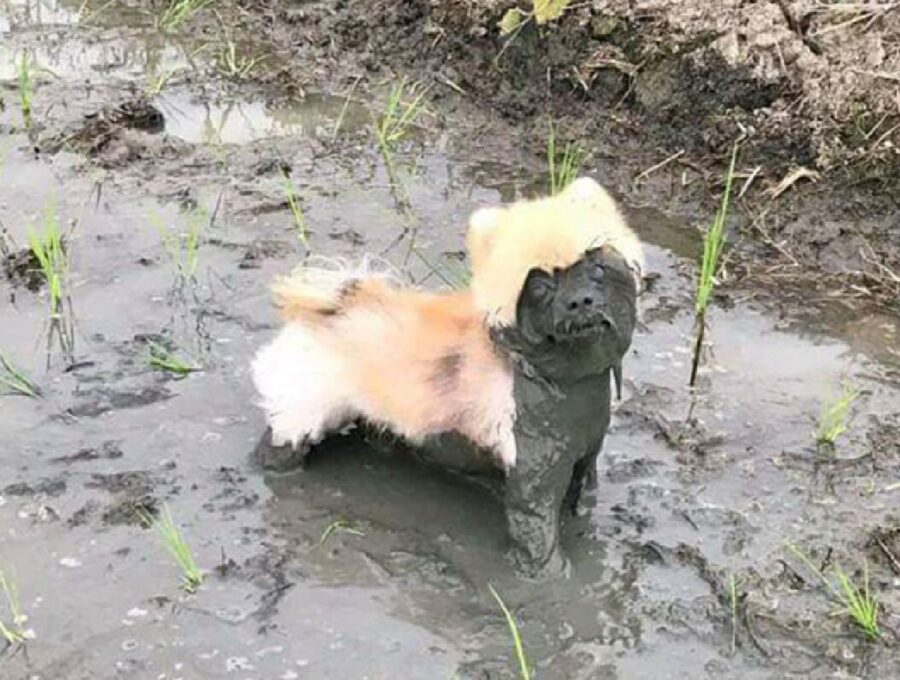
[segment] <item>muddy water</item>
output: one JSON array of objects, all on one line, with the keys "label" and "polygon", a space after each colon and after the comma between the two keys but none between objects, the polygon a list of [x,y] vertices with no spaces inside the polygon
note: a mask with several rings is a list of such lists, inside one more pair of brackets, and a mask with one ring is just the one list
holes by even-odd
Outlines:
[{"label": "muddy water", "polygon": [[[892,630],[900,627],[900,582],[886,557],[867,542],[875,528],[897,529],[900,391],[897,323],[873,312],[859,315],[831,303],[802,309],[738,290],[719,300],[711,319],[712,350],[695,399],[688,392],[693,230],[648,208],[633,211],[634,225],[649,242],[649,270],[657,276],[643,300],[643,324],[626,364],[626,391],[599,462],[601,483],[582,514],[566,523],[563,548],[573,561],[572,578],[539,584],[518,579],[505,559],[506,533],[495,501],[462,480],[424,468],[354,434],[329,442],[302,474],[265,477],[250,460],[264,428],[246,373],[251,354],[277,327],[265,286],[305,254],[283,194],[282,168],[288,167],[310,229],[310,250],[325,255],[381,254],[422,284],[437,287],[459,275],[464,218],[475,207],[529,192],[542,178],[514,157],[486,159],[466,141],[467,130],[425,131],[396,158],[410,210],[402,210],[366,129],[367,110],[354,102],[334,135],[344,98],[326,93],[275,103],[243,94],[241,88],[176,82],[153,99],[167,121],[163,134],[126,130],[90,157],[77,150],[35,154],[34,145],[85,125],[81,116],[127,100],[146,86],[153,64],[181,65],[184,50],[145,27],[79,24],[76,3],[0,3],[0,78],[11,80],[22,49],[40,51],[49,34],[63,49],[36,57],[57,75],[41,79],[34,94],[36,131],[25,134],[12,82],[1,89],[7,107],[0,115],[0,217],[13,253],[22,252],[28,234],[54,213],[68,236],[70,294],[75,328],[72,360],[47,343],[47,290],[30,291],[17,277],[0,279],[0,349],[44,391],[44,399],[0,396],[0,566],[14,575],[34,639],[0,655],[0,677],[7,678],[517,678],[510,636],[487,587],[494,584],[519,620],[527,654],[538,678],[666,678],[896,677],[900,672]],[[786,540],[852,569],[868,554],[873,589],[883,603],[884,643],[868,644],[831,613],[834,605],[784,549]],[[135,520],[135,508],[159,508],[166,502],[209,576],[194,596],[181,592],[177,572],[157,540]],[[836,453],[816,452],[811,435],[822,401],[846,380],[864,389]],[[167,343],[199,370],[180,380],[148,367],[149,341]],[[195,277],[178,275],[184,253],[161,236],[195,229],[202,224]],[[726,584],[733,574],[741,600],[736,636]]]}]

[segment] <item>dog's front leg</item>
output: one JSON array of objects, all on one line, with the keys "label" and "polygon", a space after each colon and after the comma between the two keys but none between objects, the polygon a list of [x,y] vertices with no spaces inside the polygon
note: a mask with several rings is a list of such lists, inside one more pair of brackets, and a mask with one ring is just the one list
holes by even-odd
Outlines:
[{"label": "dog's front leg", "polygon": [[518,454],[516,466],[510,470],[505,483],[504,499],[509,533],[514,543],[513,558],[519,568],[530,575],[539,576],[557,575],[565,572],[567,565],[559,550],[559,534],[560,512],[572,475],[572,464],[565,459],[560,442],[518,431],[516,435]]}]

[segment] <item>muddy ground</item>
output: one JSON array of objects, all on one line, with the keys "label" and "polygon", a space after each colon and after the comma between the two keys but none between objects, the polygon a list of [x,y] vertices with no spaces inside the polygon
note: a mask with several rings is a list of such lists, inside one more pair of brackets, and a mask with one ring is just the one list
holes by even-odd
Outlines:
[{"label": "muddy ground", "polygon": [[[709,221],[735,128],[775,107],[764,70],[716,69],[685,48],[696,25],[666,18],[664,1],[649,20],[630,7],[586,3],[553,26],[524,30],[492,67],[503,43],[493,27],[508,3],[222,3],[168,34],[158,29],[150,3],[0,0],[0,222],[4,230],[0,351],[39,386],[43,397],[0,396],[0,567],[14,576],[33,639],[0,655],[0,678],[518,678],[510,635],[487,585],[500,591],[519,622],[527,656],[538,678],[886,678],[900,676],[900,323],[891,306],[899,249],[891,154],[870,153],[862,164],[796,150],[764,123],[744,140],[740,171],[753,180],[735,208],[728,280],[715,301],[709,352],[695,396],[687,388],[698,228]],[[572,561],[572,577],[539,584],[511,571],[501,512],[480,490],[353,434],[324,446],[304,473],[273,477],[255,467],[253,455],[264,429],[247,373],[250,356],[278,327],[266,285],[306,254],[382,254],[420,284],[438,288],[460,278],[465,217],[475,207],[534,193],[546,186],[542,146],[551,117],[563,135],[591,146],[587,168],[617,190],[648,247],[650,284],[600,468],[600,485],[584,514],[566,521],[563,548]],[[402,75],[430,84],[425,117],[395,155],[401,202],[371,133],[371,114]],[[27,234],[56,218],[66,234],[72,345],[62,349],[48,322],[48,293],[27,250]],[[861,582],[864,564],[880,608],[881,639],[867,641],[787,544],[797,545],[829,575],[837,564]],[[667,36],[674,48],[673,76],[641,83],[643,73],[599,68],[586,91],[560,67],[608,43],[629,60]],[[195,595],[182,592],[177,570],[138,514],[168,506],[209,576]],[[846,382],[863,389],[835,451],[817,450],[812,435],[823,402]],[[32,125],[24,125],[17,77],[23,53],[35,64]],[[181,378],[149,366],[152,348],[162,345],[199,370]],[[231,41],[239,58],[266,57],[241,77],[227,74],[222,49]],[[285,194],[288,174],[309,227],[308,247],[301,241]],[[804,178],[774,199],[769,190],[799,165],[821,173],[817,183]],[[822,100],[815,111],[840,131],[842,110]],[[839,31],[888,29],[891,13]],[[191,232],[199,234],[195,266],[185,244]],[[867,91],[878,117],[886,112],[879,92]],[[790,124],[815,136],[814,116]],[[886,117],[870,141],[891,129]],[[0,595],[0,620],[11,620]],[[689,61],[701,69],[685,81]]]}]

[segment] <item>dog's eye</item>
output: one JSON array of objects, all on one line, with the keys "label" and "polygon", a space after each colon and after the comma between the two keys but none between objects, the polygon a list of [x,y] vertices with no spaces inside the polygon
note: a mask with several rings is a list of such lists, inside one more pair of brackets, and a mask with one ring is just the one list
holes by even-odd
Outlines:
[{"label": "dog's eye", "polygon": [[545,300],[552,296],[554,288],[552,283],[544,279],[536,279],[532,281],[531,288],[532,295],[539,300]]}]

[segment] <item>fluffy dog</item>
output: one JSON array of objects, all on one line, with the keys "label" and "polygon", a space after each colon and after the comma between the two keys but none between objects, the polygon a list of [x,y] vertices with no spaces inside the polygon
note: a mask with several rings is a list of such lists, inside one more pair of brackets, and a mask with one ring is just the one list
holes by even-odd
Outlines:
[{"label": "fluffy dog", "polygon": [[439,451],[448,439],[468,442],[473,462],[500,469],[509,529],[521,562],[531,570],[556,569],[563,564],[558,549],[558,523],[562,502],[576,503],[586,478],[590,481],[609,421],[611,381],[621,382],[621,360],[631,343],[643,259],[641,245],[607,192],[590,178],[580,178],[556,196],[477,210],[470,218],[467,242],[472,268],[471,288],[460,292],[430,293],[402,287],[388,276],[368,269],[305,264],[273,287],[286,324],[277,337],[257,354],[251,371],[271,430],[272,445],[290,448],[299,459],[324,436],[358,420],[389,431],[426,450]]}]

